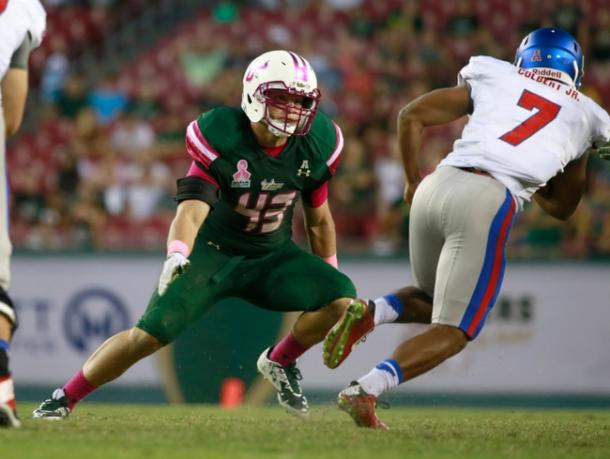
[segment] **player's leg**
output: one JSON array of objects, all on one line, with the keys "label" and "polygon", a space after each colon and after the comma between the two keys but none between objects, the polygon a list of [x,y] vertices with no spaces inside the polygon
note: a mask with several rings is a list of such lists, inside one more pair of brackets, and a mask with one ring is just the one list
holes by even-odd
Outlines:
[{"label": "player's leg", "polygon": [[[335,325],[346,309],[355,299],[352,297],[343,296],[332,301],[316,310],[303,312],[294,323],[291,333],[301,343],[308,348],[313,346],[321,342],[329,331]],[[355,297],[355,288],[353,294]]]},{"label": "player's leg", "polygon": [[354,392],[378,397],[381,393],[428,371],[462,350],[468,342],[476,337],[481,329],[487,314],[493,305],[502,283],[505,261],[505,248],[515,209],[514,199],[496,180],[471,174],[458,181],[458,186],[449,188],[447,192],[451,199],[443,214],[443,227],[448,235],[439,259],[434,296],[434,303],[431,327],[422,333],[402,343],[388,359],[384,360],[340,395],[345,399],[355,398]]},{"label": "player's leg", "polygon": [[[432,298],[418,287],[410,286],[398,290],[392,293],[367,302],[360,300],[355,300],[350,303],[341,317],[325,337],[323,354],[324,362],[329,368],[336,368],[348,357],[356,346],[365,340],[368,335],[379,325],[386,323],[420,323],[425,324],[430,323],[432,311]],[[430,262],[435,259],[431,257],[426,259]]]},{"label": "player's leg", "polygon": [[20,423],[16,411],[16,402],[12,378],[9,366],[9,357],[10,343],[13,331],[15,327],[14,323],[15,317],[11,304],[3,289],[0,288],[0,427],[19,427]]},{"label": "player's leg", "polygon": [[10,280],[10,257],[12,249],[8,231],[8,205],[5,150],[5,130],[4,119],[0,109],[0,427],[18,427],[20,424],[16,414],[16,404],[13,383],[9,367],[9,356],[10,344],[17,322],[12,302],[7,292]]},{"label": "player's leg", "polygon": [[443,233],[430,225],[431,221],[436,215],[428,215],[429,208],[425,203],[438,198],[436,189],[432,183],[436,177],[426,177],[418,189],[411,210],[409,222],[409,243],[410,263],[415,285],[402,288],[394,292],[382,296],[370,302],[368,307],[375,326],[387,323],[430,323],[432,311],[432,298],[434,290],[438,262],[445,238]]},{"label": "player's leg", "polygon": [[410,286],[368,302],[356,301],[349,305],[345,313],[325,338],[323,355],[325,364],[330,368],[336,368],[345,360],[356,346],[378,325],[391,322],[404,322],[430,323],[432,308],[432,295],[436,278],[436,267],[444,241],[443,233],[430,227],[430,219],[426,214],[428,207],[420,203],[435,199],[435,188],[429,184],[429,180],[425,179],[418,190],[411,211],[409,234],[410,240],[410,257],[415,286]]},{"label": "player's leg", "polygon": [[[391,360],[397,362],[400,370],[396,372],[401,382],[414,378],[428,371],[463,349],[469,341],[477,336],[483,325],[488,312],[494,304],[502,282],[505,262],[505,248],[514,212],[514,202],[512,196],[501,187],[496,190],[488,190],[489,194],[480,205],[478,209],[468,216],[475,224],[465,222],[457,217],[453,218],[455,226],[445,244],[439,261],[432,319],[432,326],[424,332],[402,343],[391,356]],[[376,393],[379,389],[375,388],[372,392]]]},{"label": "player's leg", "polygon": [[134,326],[132,329],[119,332],[102,343],[87,360],[81,369],[62,387],[55,390],[50,397],[44,401],[33,413],[33,418],[59,419],[67,417],[77,404],[88,395],[103,385],[117,378],[141,359],[153,353],[164,345],[157,338]]},{"label": "player's leg", "polygon": [[256,291],[252,300],[261,307],[281,311],[303,311],[293,326],[291,332],[294,337],[303,347],[308,348],[320,342],[356,296],[356,289],[348,277],[316,256],[302,250],[291,243],[281,257],[274,262],[274,269],[265,274],[265,279],[260,281],[260,288]]},{"label": "player's leg", "polygon": [[[416,286],[402,288],[395,292],[381,297],[369,303],[366,313],[361,320],[356,322],[349,331],[349,342],[356,344],[363,334],[358,332],[363,328],[359,323],[368,321],[371,331],[374,326],[392,321],[430,323],[432,308],[432,298],[436,281],[438,263],[445,240],[444,233],[434,224],[438,219],[436,214],[429,214],[430,207],[428,203],[438,199],[435,173],[425,179],[420,185],[414,197],[409,224],[409,241],[411,270]],[[386,430],[387,426],[376,415],[377,394],[369,393],[362,388],[361,382],[370,390],[366,383],[372,380],[376,385],[385,384],[390,385],[399,379],[399,365],[394,361],[390,360],[382,362],[366,375],[351,384],[338,395],[338,407],[348,413],[358,426]],[[333,360],[325,354],[325,362],[328,366],[339,365],[347,356],[351,350],[348,346],[347,353]],[[325,341],[325,348],[332,337],[332,331]],[[347,321],[343,317],[336,327]]]},{"label": "player's leg", "polygon": [[275,345],[263,351],[257,363],[258,370],[278,389],[278,399],[281,405],[291,412],[297,414],[306,414],[308,410],[307,401],[300,388],[300,373],[296,365],[296,360],[313,345],[319,343],[341,315],[343,311],[356,294],[355,289],[349,278],[316,256],[302,250],[290,243],[272,259],[270,264],[259,271],[265,273],[254,281],[244,297],[252,303],[264,308],[282,312],[295,311],[304,311],[299,317],[289,333]]},{"label": "player's leg", "polygon": [[[431,320],[433,300],[431,296],[419,287],[415,286],[408,286],[382,296],[369,302],[369,307],[371,308],[375,326],[387,323],[412,323],[429,324]],[[428,260],[437,260],[438,256],[431,255]]]},{"label": "player's leg", "polygon": [[66,417],[83,398],[101,386],[117,378],[137,362],[175,340],[188,326],[199,318],[224,294],[223,286],[211,285],[210,280],[213,274],[229,261],[230,257],[221,254],[214,249],[207,249],[191,253],[191,268],[171,283],[164,295],[160,296],[155,290],[145,312],[135,327],[117,334],[105,341],[88,359],[83,366],[62,388],[58,389],[33,412],[34,418],[58,419]]}]

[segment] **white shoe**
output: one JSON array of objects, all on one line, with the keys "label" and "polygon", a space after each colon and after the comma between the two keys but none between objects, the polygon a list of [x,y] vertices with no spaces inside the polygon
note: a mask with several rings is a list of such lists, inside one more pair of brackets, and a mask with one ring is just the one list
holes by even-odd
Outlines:
[{"label": "white shoe", "polygon": [[299,382],[302,378],[300,371],[297,367],[296,362],[284,367],[268,358],[271,348],[267,348],[260,356],[257,362],[257,368],[264,378],[271,382],[277,391],[277,397],[279,404],[285,408],[290,413],[302,417],[308,415],[309,409],[308,403],[306,398],[303,394]]}]

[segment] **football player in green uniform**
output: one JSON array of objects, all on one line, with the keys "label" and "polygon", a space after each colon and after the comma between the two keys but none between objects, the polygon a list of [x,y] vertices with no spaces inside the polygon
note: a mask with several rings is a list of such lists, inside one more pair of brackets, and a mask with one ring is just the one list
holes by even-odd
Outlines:
[{"label": "football player in green uniform", "polygon": [[[116,378],[135,363],[169,343],[217,302],[226,297],[239,297],[259,307],[280,312],[303,311],[287,336],[274,346],[263,351],[257,362],[258,369],[276,388],[280,404],[294,414],[305,415],[308,411],[307,401],[300,388],[301,375],[295,360],[309,348],[322,340],[357,294],[352,282],[337,269],[335,230],[327,199],[328,181],[336,170],[343,145],[341,130],[329,117],[318,111],[320,96],[314,71],[303,57],[288,51],[270,51],[254,59],[244,74],[241,108],[219,107],[202,115],[187,127],[185,148],[193,160],[187,176],[178,180],[177,212],[169,231],[167,256],[158,285],[145,312],[135,327],[112,336],[96,350],[76,375],[33,412],[35,418],[57,419],[67,417],[75,404],[96,388]],[[292,214],[299,195],[303,198],[306,228],[313,254],[303,250],[291,241]]]}]

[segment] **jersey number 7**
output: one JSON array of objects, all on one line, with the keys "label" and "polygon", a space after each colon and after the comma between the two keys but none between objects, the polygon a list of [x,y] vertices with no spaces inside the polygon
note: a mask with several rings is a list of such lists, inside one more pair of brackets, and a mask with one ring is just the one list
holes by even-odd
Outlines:
[{"label": "jersey number 7", "polygon": [[502,135],[500,139],[514,146],[517,146],[547,125],[556,118],[561,108],[561,106],[545,98],[527,90],[524,90],[519,99],[517,105],[531,111],[538,108],[538,111],[511,130]]}]

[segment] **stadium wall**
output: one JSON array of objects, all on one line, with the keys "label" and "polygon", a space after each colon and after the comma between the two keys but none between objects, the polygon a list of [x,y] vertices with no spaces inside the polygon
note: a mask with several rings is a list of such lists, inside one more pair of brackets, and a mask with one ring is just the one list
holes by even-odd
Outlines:
[{"label": "stadium wall", "polygon": [[[465,351],[434,371],[401,387],[394,396],[412,402],[449,403],[506,402],[570,404],[593,406],[610,406],[610,307],[610,268],[608,264],[540,264],[509,264],[502,292],[483,332]],[[18,393],[22,399],[38,398],[73,374],[91,352],[110,335],[135,323],[145,307],[156,282],[162,262],[159,256],[66,255],[38,256],[17,255],[13,261],[13,284],[11,292],[16,302],[21,323],[12,348],[12,365]],[[245,382],[253,401],[261,402],[269,395],[256,380],[255,357],[290,325],[292,319],[256,309],[238,301],[228,301],[218,306],[159,359],[145,359],[95,397],[100,400],[216,402],[225,377],[241,377]],[[419,330],[417,325],[386,325],[379,329],[336,371],[327,370],[321,363],[321,349],[317,348],[305,355],[300,362],[305,390],[319,400],[327,400],[349,381],[363,374],[388,355],[397,344]],[[375,297],[411,282],[407,260],[345,259],[341,267],[354,281],[363,297]]]}]

